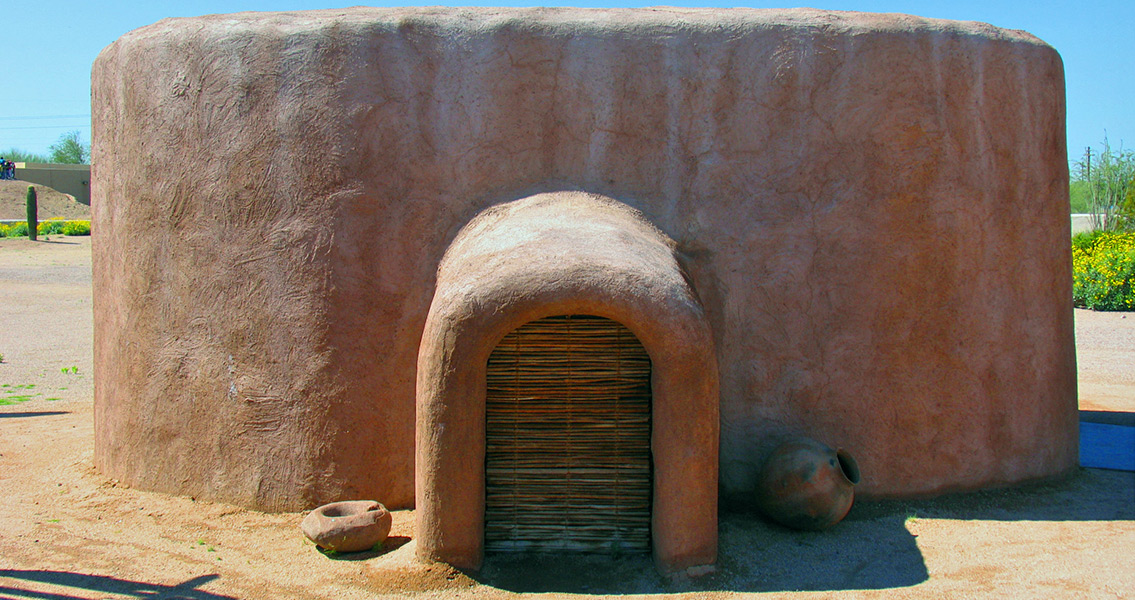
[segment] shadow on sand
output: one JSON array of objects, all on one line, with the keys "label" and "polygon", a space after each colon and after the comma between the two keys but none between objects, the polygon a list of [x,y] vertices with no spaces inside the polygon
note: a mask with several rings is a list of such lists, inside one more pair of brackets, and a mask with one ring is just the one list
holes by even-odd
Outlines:
[{"label": "shadow on sand", "polygon": [[318,551],[331,560],[344,561],[363,561],[385,555],[397,549],[411,541],[411,537],[401,536],[388,536],[381,545],[367,551],[344,553],[326,550],[317,546]]},{"label": "shadow on sand", "polygon": [[[0,597],[32,598],[46,600],[80,600],[90,594],[73,595],[66,590],[54,591],[42,591],[43,584],[76,590],[141,598],[174,598],[190,600],[235,600],[235,598],[204,591],[196,588],[219,578],[216,574],[199,576],[176,585],[162,585],[139,582],[98,575],[90,575],[60,571],[22,570],[10,570],[0,569]],[[40,584],[33,590],[7,585],[3,578]]]},{"label": "shadow on sand", "polygon": [[1107,411],[1094,411],[1082,410],[1078,413],[1081,423],[1091,423],[1135,427],[1135,413],[1129,412]]},{"label": "shadow on sand", "polygon": [[70,245],[79,245],[79,242],[69,241],[57,239],[53,239],[41,237],[37,236],[36,242],[41,243],[49,244]]},{"label": "shadow on sand", "polygon": [[910,518],[1008,521],[1135,520],[1135,473],[1092,469],[1079,469],[1062,479],[1005,489],[956,494],[925,500],[858,502],[844,521],[826,532],[794,532],[748,514],[723,513],[720,520],[719,559],[715,573],[697,578],[666,578],[656,574],[650,556],[488,555],[481,573],[469,575],[481,583],[514,592],[553,592],[603,595],[719,591],[752,592],[890,589],[918,585],[929,577],[917,540],[906,527]]},{"label": "shadow on sand", "polygon": [[0,412],[0,419],[7,418],[20,418],[27,417],[50,416],[70,414],[68,411],[25,411],[23,412]]},{"label": "shadow on sand", "polygon": [[697,578],[668,578],[658,575],[649,556],[610,557],[590,555],[571,556],[531,555],[490,555],[477,579],[482,583],[515,592],[557,592],[605,595],[668,593],[698,591],[766,592],[771,591],[820,591],[893,588],[912,586],[927,580],[928,574],[914,537],[904,526],[905,514],[899,513],[874,515],[864,519],[853,510],[846,520],[828,531],[816,532],[792,531],[750,515],[722,514],[719,527],[719,557],[716,572]]}]

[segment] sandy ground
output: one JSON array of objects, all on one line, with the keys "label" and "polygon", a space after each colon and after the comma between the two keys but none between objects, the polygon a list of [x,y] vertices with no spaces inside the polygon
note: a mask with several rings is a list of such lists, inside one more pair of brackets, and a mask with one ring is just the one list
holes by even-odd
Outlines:
[{"label": "sandy ground", "polygon": [[1135,312],[1100,312],[1077,309],[1076,315],[1077,358],[1080,408],[1084,410],[1135,413]]},{"label": "sandy ground", "polygon": [[[696,579],[665,579],[655,574],[647,557],[491,559],[477,575],[413,561],[413,512],[397,511],[391,537],[382,551],[329,557],[299,534],[300,514],[265,514],[232,506],[130,489],[100,475],[92,466],[90,238],[53,237],[48,241],[0,240],[0,403],[0,458],[0,598],[67,600],[75,598],[362,598],[385,597],[501,598],[540,593],[544,597],[612,595],[731,598],[761,593],[761,597],[908,598],[1135,598],[1135,473],[1084,468],[1063,479],[1014,488],[915,501],[858,503],[845,521],[825,533],[793,533],[748,516],[722,515],[720,559],[716,573]],[[1082,409],[1125,419],[1135,414],[1135,314],[1076,312]]]}]

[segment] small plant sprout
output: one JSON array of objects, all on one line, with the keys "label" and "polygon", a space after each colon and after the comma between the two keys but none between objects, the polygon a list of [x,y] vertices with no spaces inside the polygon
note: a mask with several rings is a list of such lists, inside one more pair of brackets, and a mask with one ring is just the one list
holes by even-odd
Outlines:
[{"label": "small plant sprout", "polygon": [[38,396],[42,394],[20,394],[17,390],[25,389],[25,386],[15,386],[4,392],[5,396],[0,396],[0,406],[11,405],[32,400],[36,396]]}]

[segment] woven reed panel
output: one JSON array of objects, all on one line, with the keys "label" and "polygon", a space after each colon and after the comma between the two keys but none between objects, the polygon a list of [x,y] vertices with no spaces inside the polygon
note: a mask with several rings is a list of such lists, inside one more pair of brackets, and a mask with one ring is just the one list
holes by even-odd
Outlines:
[{"label": "woven reed panel", "polygon": [[485,550],[490,551],[572,551],[605,553],[650,552],[651,476],[650,435],[651,431],[650,358],[633,333],[615,321],[592,316],[574,315],[545,318],[525,324],[504,338],[489,358],[486,406],[486,489]]}]

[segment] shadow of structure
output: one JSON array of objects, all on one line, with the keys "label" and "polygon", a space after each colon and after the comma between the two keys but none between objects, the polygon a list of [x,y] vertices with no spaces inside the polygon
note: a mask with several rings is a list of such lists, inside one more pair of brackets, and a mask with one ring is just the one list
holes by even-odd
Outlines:
[{"label": "shadow of structure", "polygon": [[69,245],[78,245],[79,242],[60,240],[46,238],[37,236],[38,237],[37,242],[48,244]]},{"label": "shadow of structure", "polygon": [[0,419],[7,418],[20,418],[27,417],[52,416],[70,414],[68,411],[24,411],[22,412],[0,412]]},{"label": "shadow of structure", "polygon": [[603,556],[489,555],[481,572],[473,577],[485,584],[516,592],[555,592],[605,595],[668,593],[703,591],[765,592],[772,591],[822,591],[891,588],[913,586],[928,579],[928,573],[913,535],[905,528],[903,514],[879,514],[863,519],[853,510],[846,520],[831,530],[816,532],[792,531],[753,516],[735,513],[722,515],[719,527],[719,560],[715,572],[698,578],[668,578],[656,574],[650,556],[607,557]]},{"label": "shadow of structure", "polygon": [[1011,521],[1124,521],[1135,520],[1135,503],[1130,501],[1135,495],[1135,473],[1097,469],[1077,468],[1073,473],[1059,479],[1025,484],[1015,487],[954,494],[927,500],[907,501],[883,501],[864,504],[867,511],[899,511],[920,518],[966,520]]},{"label": "shadow of structure", "polygon": [[1086,521],[1135,520],[1135,473],[1081,468],[1063,478],[1008,488],[953,494],[931,499],[858,501],[843,522],[824,532],[804,532],[788,530],[751,514],[725,513],[720,518],[719,557],[716,572],[697,578],[667,578],[656,574],[650,556],[540,555],[489,554],[481,572],[468,575],[483,584],[515,592],[552,592],[602,595],[675,593],[697,591],[769,592],[889,589],[914,586],[930,578],[916,538],[906,527],[910,518],[1003,521]]},{"label": "shadow of structure", "polygon": [[389,536],[383,541],[381,545],[367,551],[344,553],[326,550],[317,546],[318,551],[328,558],[333,560],[342,561],[363,561],[382,556],[397,549],[411,541],[411,537],[401,536]]},{"label": "shadow of structure", "polygon": [[1135,413],[1129,412],[1107,411],[1098,411],[1080,410],[1079,415],[1080,423],[1093,423],[1132,427],[1135,427]]},{"label": "shadow of structure", "polygon": [[16,570],[0,569],[0,597],[32,598],[44,600],[81,600],[81,597],[62,592],[52,592],[13,587],[4,583],[4,578],[93,592],[143,598],[159,598],[167,600],[237,600],[233,597],[211,593],[196,588],[219,578],[216,574],[199,576],[176,585],[163,585],[140,582],[99,575],[91,575],[61,571],[29,570]]}]

